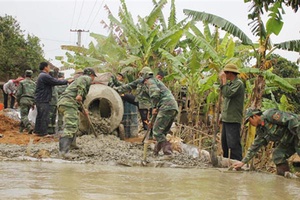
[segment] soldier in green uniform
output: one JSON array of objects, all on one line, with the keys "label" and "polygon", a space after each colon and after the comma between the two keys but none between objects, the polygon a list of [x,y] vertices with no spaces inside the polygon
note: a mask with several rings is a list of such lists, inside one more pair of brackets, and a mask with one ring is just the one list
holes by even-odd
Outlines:
[{"label": "soldier in green uniform", "polygon": [[[58,100],[60,98],[62,94],[66,89],[69,86],[67,85],[59,85],[55,86],[57,91],[58,96]],[[57,121],[58,132],[62,131],[63,127],[63,117],[58,111],[58,123]],[[65,79],[64,74],[63,72],[59,72],[58,74],[58,78],[59,80],[63,80]]]},{"label": "soldier in green uniform", "polygon": [[140,73],[144,80],[144,84],[146,87],[146,91],[150,98],[152,106],[152,115],[156,115],[156,118],[153,124],[154,125],[150,124],[150,126],[153,126],[153,134],[157,142],[154,149],[154,155],[158,155],[161,149],[165,155],[171,155],[172,153],[171,142],[167,141],[165,136],[169,132],[173,122],[178,112],[178,106],[176,101],[173,95],[169,89],[165,86],[163,82],[157,79],[153,76],[153,72],[145,72],[144,74],[143,68]]},{"label": "soldier in green uniform", "polygon": [[60,155],[64,158],[68,158],[69,154],[70,147],[73,141],[76,140],[76,132],[78,131],[79,111],[82,111],[85,115],[89,115],[87,110],[83,110],[82,105],[89,91],[90,86],[92,82],[96,76],[95,71],[91,68],[84,68],[83,75],[78,77],[73,83],[69,85],[58,101],[58,112],[63,115],[64,127],[63,132],[59,140],[59,147]]},{"label": "soldier in green uniform", "polygon": [[[123,93],[127,91],[136,90],[136,93],[135,98],[132,94],[133,99],[128,95],[121,95],[122,99],[128,102],[137,106],[138,106],[139,111],[141,118],[143,126],[144,131],[145,130],[149,129],[147,125],[149,121],[148,118],[148,113],[151,108],[151,103],[150,98],[147,92],[146,91],[146,87],[143,82],[144,78],[143,77],[139,77],[139,78],[127,84],[124,84],[118,87],[114,87],[119,93]],[[144,67],[142,71],[142,73],[151,72],[151,69],[148,67]]]},{"label": "soldier in green uniform", "polygon": [[269,109],[264,112],[257,109],[253,109],[249,108],[246,112],[246,123],[248,120],[250,124],[256,127],[256,137],[254,142],[248,150],[246,155],[241,162],[237,162],[232,166],[236,169],[240,169],[243,165],[251,160],[261,147],[267,145],[271,141],[276,142],[276,147],[273,152],[272,159],[276,166],[277,174],[284,176],[285,172],[289,172],[289,166],[287,160],[292,155],[296,152],[300,157],[300,144],[299,140],[300,136],[300,117],[294,113],[285,112],[275,109]]},{"label": "soldier in green uniform", "polygon": [[113,75],[111,77],[110,81],[108,82],[108,86],[112,87],[116,87],[120,86],[124,84],[123,82],[125,77],[125,74],[121,73],[117,73],[117,76]]},{"label": "soldier in green uniform", "polygon": [[33,72],[32,70],[26,70],[25,73],[25,79],[21,81],[18,87],[16,95],[17,100],[17,104],[18,104],[20,108],[21,116],[20,132],[22,133],[25,128],[26,128],[29,134],[31,134],[33,130],[33,128],[30,123],[28,119],[28,115],[30,108],[34,108],[34,95],[36,87],[36,86],[35,82],[31,80],[31,79]]},{"label": "soldier in green uniform", "polygon": [[[49,103],[50,108],[49,113],[49,122],[47,130],[48,130],[48,134],[52,135],[55,134],[56,124],[57,109],[58,95],[57,86],[53,86],[52,89],[52,95],[51,99]],[[51,76],[55,78],[55,72],[53,71],[51,71],[49,72],[50,76]],[[64,85],[62,86],[66,86],[68,85]]]}]

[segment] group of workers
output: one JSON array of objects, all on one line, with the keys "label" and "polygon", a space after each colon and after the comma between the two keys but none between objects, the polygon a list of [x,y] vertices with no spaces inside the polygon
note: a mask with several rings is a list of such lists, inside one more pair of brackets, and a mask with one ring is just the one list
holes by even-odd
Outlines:
[{"label": "group of workers", "polygon": [[[222,126],[222,131],[221,140],[223,153],[223,157],[239,160],[232,166],[236,169],[240,168],[252,159],[263,145],[267,145],[271,141],[277,142],[275,148],[272,158],[276,165],[277,175],[285,175],[285,172],[289,172],[288,158],[296,153],[300,156],[300,134],[299,129],[300,125],[299,116],[295,114],[281,111],[274,109],[270,109],[263,112],[259,109],[251,108],[247,109],[246,115],[243,121],[243,117],[245,89],[244,83],[238,77],[239,71],[235,64],[227,64],[219,74],[221,94],[224,100],[221,118]],[[59,141],[59,149],[61,156],[67,157],[72,146],[76,140],[76,133],[78,130],[79,111],[88,116],[88,111],[84,109],[83,104],[90,87],[96,75],[95,71],[91,68],[85,68],[82,75],[73,79],[64,80],[49,75],[50,67],[47,62],[42,62],[39,67],[41,71],[35,83],[31,78],[33,73],[30,69],[25,71],[25,79],[18,79],[9,81],[3,88],[6,95],[10,95],[16,98],[17,103],[20,107],[21,115],[21,123],[20,130],[27,129],[29,133],[33,132],[39,136],[44,136],[48,135],[48,128],[49,122],[53,117],[50,116],[51,110],[51,100],[54,86],[63,85],[69,85],[62,89],[61,94],[56,104],[59,116],[63,119],[64,127],[60,126],[61,135]],[[156,141],[154,151],[154,155],[158,155],[161,149],[164,155],[172,155],[172,150],[171,143],[165,138],[178,112],[178,105],[172,93],[165,85],[162,81],[163,74],[159,73],[155,76],[150,67],[143,67],[139,73],[139,77],[135,80],[127,84],[123,83],[125,75],[119,72],[115,78],[114,75],[108,85],[120,93],[123,100],[138,106],[144,130],[151,128]],[[242,121],[256,127],[256,137],[252,145],[244,158],[242,158],[241,133]],[[37,116],[34,130],[29,122],[28,117],[28,112],[35,104],[37,108]],[[135,96],[125,92],[135,90],[137,91]],[[149,120],[148,110],[152,116],[155,120]],[[7,96],[3,96],[7,106]]]}]

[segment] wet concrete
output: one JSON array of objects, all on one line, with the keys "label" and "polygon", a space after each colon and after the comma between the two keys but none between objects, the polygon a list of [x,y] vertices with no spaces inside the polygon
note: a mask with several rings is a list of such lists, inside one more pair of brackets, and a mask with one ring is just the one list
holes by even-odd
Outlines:
[{"label": "wet concrete", "polygon": [[48,162],[14,162],[10,161],[6,162],[1,161],[0,164],[0,174],[1,178],[0,195],[1,199],[68,199],[104,199],[108,200],[113,199],[173,199],[259,199],[272,199],[276,200],[289,199],[299,199],[300,195],[299,191],[300,183],[298,180],[294,180],[288,179],[271,174],[267,174],[254,172],[230,172],[217,169],[185,169],[163,168],[154,168],[106,166],[97,165],[68,163],[68,161],[47,163]]}]

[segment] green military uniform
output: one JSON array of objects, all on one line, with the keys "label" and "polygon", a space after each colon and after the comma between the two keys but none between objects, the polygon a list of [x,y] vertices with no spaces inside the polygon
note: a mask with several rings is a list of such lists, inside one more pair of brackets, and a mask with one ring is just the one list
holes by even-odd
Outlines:
[{"label": "green military uniform", "polygon": [[49,104],[50,109],[49,110],[49,119],[48,130],[48,134],[55,134],[56,122],[57,110],[58,94],[57,90],[57,86],[53,86],[55,87],[52,87],[52,96],[50,101]]},{"label": "green military uniform", "polygon": [[130,83],[121,85],[122,86],[117,87],[117,91],[121,93],[128,91],[130,91],[136,89],[136,95],[134,99],[135,105],[138,105],[139,111],[142,121],[144,130],[147,130],[148,114],[148,112],[151,107],[151,103],[150,98],[147,92],[146,91],[146,87],[143,83],[144,78],[141,77],[135,80]]},{"label": "green military uniform", "polygon": [[256,136],[254,142],[248,150],[247,155],[243,158],[242,162],[246,163],[251,160],[261,147],[267,145],[271,141],[277,142],[276,145],[277,145],[273,153],[272,157],[273,161],[277,166],[281,164],[287,164],[287,159],[296,152],[300,156],[300,144],[299,140],[300,136],[300,118],[298,115],[291,113],[280,111],[276,109],[269,109],[262,113],[261,118],[263,123],[257,127]]},{"label": "green military uniform", "polygon": [[168,133],[175,118],[178,112],[178,106],[176,101],[173,95],[169,89],[160,81],[153,77],[149,78],[145,80],[146,91],[150,97],[151,102],[153,108],[158,109],[158,113],[155,121],[153,127],[153,133],[158,143],[166,141],[165,135]]},{"label": "green military uniform", "polygon": [[[89,91],[93,78],[96,77],[95,71],[91,68],[84,68],[83,75],[78,77],[75,81],[70,84],[60,98],[58,102],[58,112],[63,116],[64,126],[63,132],[59,140],[59,149],[61,157],[67,157],[69,151],[72,143],[73,143],[73,146],[77,146],[76,143],[76,132],[78,131],[79,117],[79,111],[83,109],[82,105]],[[81,97],[81,103],[76,100],[76,96]]]},{"label": "green military uniform", "polygon": [[[113,87],[117,87],[123,85],[124,83],[118,80],[115,75],[112,75],[110,81],[108,82],[108,86]],[[117,73],[120,75],[124,77],[124,75],[120,73]]]},{"label": "green military uniform", "polygon": [[58,112],[63,115],[64,127],[63,133],[62,137],[67,137],[65,136],[72,138],[77,131],[78,129],[78,116],[79,112],[82,108],[81,106],[75,99],[77,95],[81,95],[84,100],[87,94],[88,94],[89,88],[91,84],[91,79],[89,76],[83,75],[79,77],[73,82],[73,83],[69,85],[65,91],[61,96],[58,102]]},{"label": "green military uniform", "polygon": [[[62,94],[66,89],[68,86],[69,85],[57,85],[59,86],[55,86],[57,91],[58,96],[58,100],[60,98]],[[62,131],[63,127],[63,117],[58,111],[58,120],[57,124],[58,128],[58,131]]]},{"label": "green military uniform", "polygon": [[31,70],[26,70],[25,74],[26,78],[20,82],[19,86],[18,87],[16,95],[17,99],[17,102],[20,108],[21,116],[20,132],[23,132],[24,127],[25,128],[30,132],[33,130],[30,123],[28,119],[28,115],[30,108],[34,106],[34,95],[36,87],[36,83],[31,80],[31,77],[33,73]]}]

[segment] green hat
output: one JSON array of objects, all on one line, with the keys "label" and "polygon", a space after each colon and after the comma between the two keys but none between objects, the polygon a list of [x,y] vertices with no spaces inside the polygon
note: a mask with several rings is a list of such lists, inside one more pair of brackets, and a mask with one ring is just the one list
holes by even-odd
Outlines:
[{"label": "green hat", "polygon": [[249,108],[246,110],[245,119],[245,123],[247,123],[250,117],[254,116],[255,115],[261,115],[262,113],[263,112],[259,109],[253,108]]},{"label": "green hat", "polygon": [[152,77],[153,76],[153,72],[152,72],[151,68],[147,67],[143,67],[139,73],[139,75],[143,77],[144,79],[147,78]]},{"label": "green hat", "polygon": [[88,75],[94,75],[96,78],[97,76],[95,72],[94,69],[90,68],[86,68],[83,70],[83,74]]},{"label": "green hat", "polygon": [[228,64],[224,67],[223,71],[226,72],[231,72],[239,74],[240,72],[238,70],[237,66],[233,64]]},{"label": "green hat", "polygon": [[32,70],[26,70],[25,72],[25,76],[32,76],[33,72]]}]

